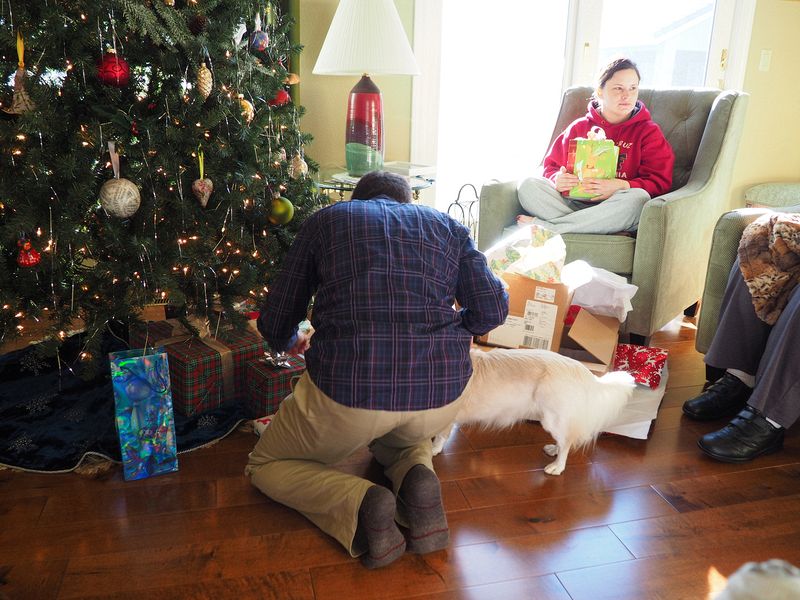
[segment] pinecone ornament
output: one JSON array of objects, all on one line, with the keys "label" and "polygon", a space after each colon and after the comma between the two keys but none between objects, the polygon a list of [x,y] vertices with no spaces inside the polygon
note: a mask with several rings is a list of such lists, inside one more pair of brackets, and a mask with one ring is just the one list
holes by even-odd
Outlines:
[{"label": "pinecone ornament", "polygon": [[198,69],[196,80],[198,93],[201,95],[204,100],[208,98],[212,90],[213,84],[213,76],[211,70],[203,62]]},{"label": "pinecone ornament", "polygon": [[198,36],[205,31],[208,24],[208,18],[203,14],[198,14],[191,18],[188,24],[188,28],[193,35]]}]

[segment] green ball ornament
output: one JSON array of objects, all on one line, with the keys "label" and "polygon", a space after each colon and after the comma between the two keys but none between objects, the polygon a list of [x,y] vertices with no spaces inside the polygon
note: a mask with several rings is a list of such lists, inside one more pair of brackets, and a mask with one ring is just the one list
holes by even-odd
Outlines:
[{"label": "green ball ornament", "polygon": [[291,221],[294,215],[294,207],[290,200],[281,196],[277,196],[272,199],[271,210],[270,214],[268,218],[270,222],[276,225],[286,225]]}]

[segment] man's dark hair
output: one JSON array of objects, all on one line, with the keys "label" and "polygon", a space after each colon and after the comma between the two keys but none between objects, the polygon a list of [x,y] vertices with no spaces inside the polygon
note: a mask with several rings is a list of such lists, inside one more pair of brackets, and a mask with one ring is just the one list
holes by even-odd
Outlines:
[{"label": "man's dark hair", "polygon": [[361,177],[352,192],[352,199],[367,200],[375,198],[379,196],[385,196],[401,203],[410,203],[412,200],[412,191],[408,182],[405,178],[397,174],[384,171],[372,171]]}]

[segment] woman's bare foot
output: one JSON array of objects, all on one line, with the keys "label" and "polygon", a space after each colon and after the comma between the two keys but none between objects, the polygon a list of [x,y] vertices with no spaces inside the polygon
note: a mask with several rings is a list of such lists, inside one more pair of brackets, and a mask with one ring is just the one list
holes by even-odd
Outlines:
[{"label": "woman's bare foot", "polygon": [[534,223],[534,217],[527,215],[518,215],[516,218],[517,225],[529,225]]}]

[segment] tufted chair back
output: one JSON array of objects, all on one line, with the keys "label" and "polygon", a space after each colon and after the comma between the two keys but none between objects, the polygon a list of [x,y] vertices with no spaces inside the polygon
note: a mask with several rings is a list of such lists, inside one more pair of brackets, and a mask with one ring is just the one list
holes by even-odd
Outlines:
[{"label": "tufted chair back", "polygon": [[[640,88],[639,98],[647,107],[653,119],[659,126],[675,152],[672,189],[678,189],[687,184],[693,171],[697,171],[695,180],[705,181],[709,176],[714,157],[718,157],[725,128],[707,127],[712,106],[720,95],[720,91],[715,89],[656,89]],[[548,148],[559,134],[574,120],[585,115],[588,103],[593,92],[593,87],[573,87],[565,91],[560,110]],[[723,114],[714,114],[715,119],[728,119],[731,108],[729,102],[727,108],[723,107]],[[699,162],[697,160],[702,144],[702,151]],[[706,131],[710,134],[704,138]]]}]

